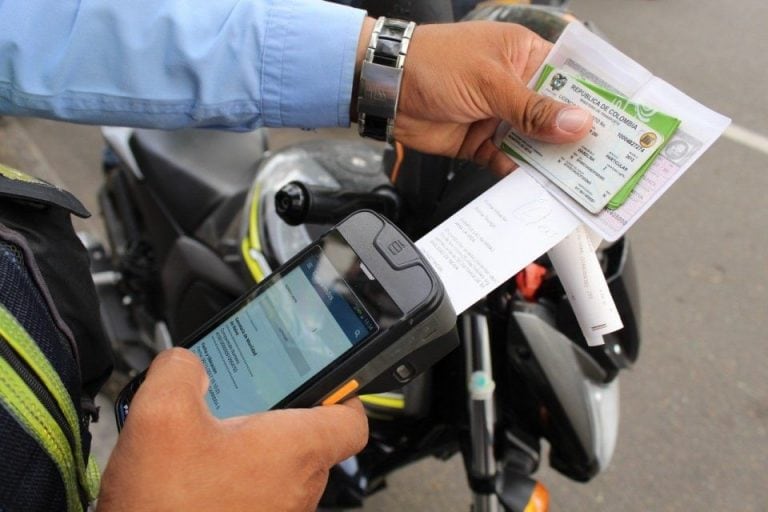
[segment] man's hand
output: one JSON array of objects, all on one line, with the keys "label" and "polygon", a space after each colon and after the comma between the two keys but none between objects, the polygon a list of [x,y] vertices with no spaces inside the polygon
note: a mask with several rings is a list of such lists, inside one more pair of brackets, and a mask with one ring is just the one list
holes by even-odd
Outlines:
[{"label": "man's hand", "polygon": [[155,359],[145,380],[132,402],[129,416],[104,474],[98,508],[102,511],[142,510],[155,511],[203,510],[294,511],[314,510],[327,481],[329,467],[362,450],[367,440],[367,419],[357,398],[344,404],[306,409],[272,411],[251,416],[219,420],[211,414],[204,399],[209,380],[199,359],[189,351],[177,348],[162,353]]},{"label": "man's hand", "polygon": [[[552,143],[569,143],[580,139],[588,133],[592,123],[592,116],[581,109],[563,104],[530,91],[525,85],[543,61],[552,45],[524,27],[509,23],[476,21],[470,22],[418,26],[411,41],[405,63],[394,132],[395,139],[409,147],[424,152],[473,160],[500,174],[505,174],[517,167],[491,141],[501,120],[509,122],[520,134]],[[372,20],[367,20],[360,39],[367,44]]]}]

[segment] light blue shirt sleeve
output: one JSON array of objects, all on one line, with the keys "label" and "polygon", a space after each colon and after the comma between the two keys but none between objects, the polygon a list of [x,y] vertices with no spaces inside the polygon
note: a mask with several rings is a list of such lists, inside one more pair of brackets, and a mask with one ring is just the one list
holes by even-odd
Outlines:
[{"label": "light blue shirt sleeve", "polygon": [[73,122],[158,128],[209,127],[243,130],[264,126],[318,127],[348,125],[356,49],[365,11],[317,0],[0,0],[0,114],[45,117]]}]

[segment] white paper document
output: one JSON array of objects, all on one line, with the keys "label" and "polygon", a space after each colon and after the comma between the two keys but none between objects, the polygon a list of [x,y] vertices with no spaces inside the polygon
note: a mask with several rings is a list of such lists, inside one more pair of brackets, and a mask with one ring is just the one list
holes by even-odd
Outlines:
[{"label": "white paper document", "polygon": [[563,239],[579,225],[578,220],[572,215],[526,173],[516,171],[509,175],[416,242],[417,247],[427,259],[441,278],[455,311],[461,313]]},{"label": "white paper document", "polygon": [[580,226],[554,247],[548,253],[553,266],[559,277],[571,305],[576,313],[577,320],[587,342],[591,346],[603,344],[603,335],[622,329],[623,324],[610,292],[602,270],[595,253],[595,245],[590,241],[590,237],[583,225]]},{"label": "white paper document", "polygon": [[[624,204],[616,210],[603,210],[596,215],[590,213],[536,170],[525,164],[463,208],[418,241],[416,245],[436,270],[457,313],[461,313],[547,251],[560,277],[588,344],[601,344],[602,336],[621,328],[622,324],[595,254],[596,239],[617,240],[722,133],[730,120],[708,109],[659,79],[575,21],[564,32],[544,62],[646,105],[650,105],[682,120],[680,127]],[[497,133],[498,144],[510,128],[502,126]],[[579,226],[583,223],[590,228],[590,233]]]},{"label": "white paper document", "polygon": [[[584,223],[608,241],[614,241],[621,237],[706,150],[720,136],[730,123],[730,119],[707,108],[657,77],[577,22],[569,24],[543,63],[565,71],[629,98],[633,101],[659,110],[682,120],[680,126],[622,206],[614,210],[604,209],[596,214],[590,213],[544,176],[527,165],[520,165]],[[511,128],[503,123],[497,133],[496,142],[500,143]],[[537,71],[530,84],[534,85],[540,75]]]}]

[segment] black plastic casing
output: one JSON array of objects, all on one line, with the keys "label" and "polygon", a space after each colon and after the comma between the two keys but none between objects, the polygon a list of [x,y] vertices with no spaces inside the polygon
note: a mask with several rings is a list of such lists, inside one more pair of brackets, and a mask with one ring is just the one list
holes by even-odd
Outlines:
[{"label": "black plastic casing", "polygon": [[[283,274],[299,264],[313,248],[322,244],[325,238],[340,235],[382,287],[403,315],[389,326],[380,326],[379,330],[369,338],[354,346],[274,406],[273,409],[314,406],[319,404],[353,379],[359,383],[357,387],[341,397],[333,397],[338,401],[353,394],[381,392],[395,389],[410,381],[434,364],[458,345],[458,338],[455,327],[456,315],[440,280],[413,243],[393,224],[374,212],[364,210],[352,214],[278,269],[272,275]],[[274,281],[267,278],[203,326],[181,346],[189,347],[240,309],[260,288]],[[118,428],[122,428],[132,398],[145,376],[144,371],[126,386],[116,400],[115,409]],[[325,252],[326,256],[333,262],[332,254]],[[357,294],[362,303],[367,306],[365,300]],[[352,282],[347,284],[356,292]]]}]

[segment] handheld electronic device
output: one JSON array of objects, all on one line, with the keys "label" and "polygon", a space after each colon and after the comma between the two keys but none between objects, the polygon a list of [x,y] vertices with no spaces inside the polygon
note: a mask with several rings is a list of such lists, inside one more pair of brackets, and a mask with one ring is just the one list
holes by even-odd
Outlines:
[{"label": "handheld electronic device", "polygon": [[[459,344],[455,328],[456,316],[439,279],[412,242],[389,221],[371,211],[360,211],[350,216],[326,233],[200,329],[184,345],[200,357],[210,378],[206,400],[214,416],[223,418],[273,409],[336,403],[354,394],[390,391],[410,381]],[[117,425],[121,428],[128,414],[131,400],[144,378],[143,372],[125,387],[116,400]]]}]

